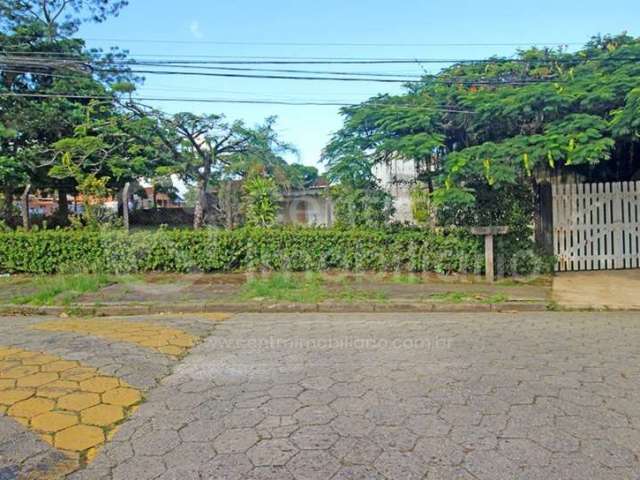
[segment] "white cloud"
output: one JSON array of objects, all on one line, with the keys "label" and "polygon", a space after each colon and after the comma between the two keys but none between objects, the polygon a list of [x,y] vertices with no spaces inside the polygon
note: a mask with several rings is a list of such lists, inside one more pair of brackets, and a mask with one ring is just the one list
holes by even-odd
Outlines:
[{"label": "white cloud", "polygon": [[190,25],[189,28],[190,31],[195,38],[200,39],[204,36],[201,30],[199,22],[197,20],[193,20]]}]

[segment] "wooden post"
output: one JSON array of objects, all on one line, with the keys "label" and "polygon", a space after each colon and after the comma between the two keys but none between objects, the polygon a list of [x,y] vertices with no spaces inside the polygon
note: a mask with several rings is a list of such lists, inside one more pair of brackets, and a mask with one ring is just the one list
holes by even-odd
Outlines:
[{"label": "wooden post", "polygon": [[503,235],[509,232],[509,227],[505,226],[489,226],[487,227],[472,227],[471,232],[476,235],[483,236],[485,244],[485,275],[488,282],[493,282],[495,278],[494,263],[494,235]]},{"label": "wooden post", "polygon": [[494,249],[493,234],[488,234],[484,236],[485,242],[485,276],[488,281],[493,282],[495,277],[494,268]]}]

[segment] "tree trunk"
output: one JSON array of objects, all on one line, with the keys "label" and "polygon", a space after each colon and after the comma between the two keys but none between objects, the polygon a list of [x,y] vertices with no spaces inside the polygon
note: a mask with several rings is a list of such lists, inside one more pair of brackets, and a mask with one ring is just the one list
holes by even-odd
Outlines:
[{"label": "tree trunk", "polygon": [[11,225],[12,220],[13,206],[13,190],[9,187],[4,187],[4,205],[3,218],[7,225]]},{"label": "tree trunk", "polygon": [[22,222],[24,230],[30,230],[31,226],[31,222],[29,208],[29,196],[31,188],[31,184],[27,184],[23,192],[21,200],[22,204]]},{"label": "tree trunk", "polygon": [[207,208],[206,189],[206,181],[202,180],[199,180],[197,185],[198,195],[195,207],[194,214],[194,229],[199,229],[203,227]]},{"label": "tree trunk", "polygon": [[130,182],[126,182],[123,190],[122,197],[123,202],[122,203],[123,221],[124,229],[128,232],[130,227],[129,222],[129,209],[130,187]]},{"label": "tree trunk", "polygon": [[65,219],[68,218],[69,212],[69,208],[67,196],[67,192],[61,187],[58,191],[58,212],[61,217]]}]

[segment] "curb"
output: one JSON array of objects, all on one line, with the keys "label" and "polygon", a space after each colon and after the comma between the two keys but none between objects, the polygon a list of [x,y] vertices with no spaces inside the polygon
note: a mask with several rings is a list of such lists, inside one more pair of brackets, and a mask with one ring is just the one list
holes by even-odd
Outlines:
[{"label": "curb", "polygon": [[58,315],[66,314],[76,316],[130,316],[152,314],[167,314],[212,313],[216,312],[233,313],[390,313],[473,313],[489,312],[502,313],[527,312],[540,312],[549,310],[549,305],[544,303],[506,302],[500,304],[440,303],[344,303],[297,304],[293,303],[227,304],[114,304],[106,305],[78,304],[64,307],[54,306],[0,305],[0,315]]}]

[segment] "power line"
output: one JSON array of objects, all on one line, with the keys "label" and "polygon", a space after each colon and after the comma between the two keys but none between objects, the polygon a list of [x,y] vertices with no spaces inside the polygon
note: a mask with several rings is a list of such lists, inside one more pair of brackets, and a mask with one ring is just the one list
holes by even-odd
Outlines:
[{"label": "power line", "polygon": [[[66,38],[64,40],[77,40],[103,42],[116,42],[162,44],[189,44],[240,46],[298,46],[321,47],[442,47],[510,47],[533,46],[569,46],[584,45],[584,42],[573,41],[569,42],[562,41],[554,42],[545,41],[541,42],[295,42],[273,41],[240,41],[218,40],[192,40],[124,38],[89,38],[80,39]],[[13,38],[33,39],[33,36],[25,35],[12,35]]]},{"label": "power line", "polygon": [[[108,63],[122,65],[133,65],[160,64],[172,65],[219,64],[223,65],[232,64],[243,64],[259,65],[263,64],[304,65],[322,65],[329,64],[366,65],[377,64],[381,65],[410,64],[481,64],[504,63],[525,63],[529,64],[550,63],[580,63],[588,61],[616,62],[623,61],[640,61],[640,56],[633,55],[629,56],[599,57],[601,56],[561,58],[534,58],[530,59],[520,58],[498,57],[477,59],[463,58],[393,58],[323,57],[280,57],[258,56],[219,56],[181,55],[174,59],[164,60],[148,60],[138,61],[133,57],[126,60],[109,62]],[[21,55],[52,55],[66,55],[58,52],[25,52],[4,50],[4,54]],[[78,55],[68,55],[69,59],[76,59],[86,61],[90,60],[86,56]],[[220,59],[218,60],[191,60],[187,61],[181,60],[186,57]],[[164,55],[155,55],[159,57]]]},{"label": "power line", "polygon": [[[255,104],[276,105],[299,106],[335,106],[344,107],[357,106],[360,104],[340,102],[300,101],[281,101],[275,100],[241,99],[193,98],[161,97],[134,97],[133,100],[138,101],[169,102],[223,103],[240,104]],[[83,100],[106,100],[113,101],[115,97],[109,96],[66,94],[15,93],[0,93],[0,97],[50,98],[72,99]],[[367,106],[382,106],[401,109],[418,109],[438,111],[448,113],[456,113],[475,114],[476,112],[469,110],[458,109],[424,105],[395,105],[368,103]]]},{"label": "power line", "polygon": [[[269,69],[245,67],[231,67],[209,66],[171,64],[177,67],[187,69],[215,70],[228,71],[253,71],[260,72],[283,73],[296,73],[307,74],[330,75],[350,75],[359,76],[382,77],[390,77],[407,78],[418,79],[422,78],[422,75],[406,74],[399,74],[376,72],[364,72],[324,71],[307,70],[293,69]],[[145,63],[135,64],[124,64],[128,66],[132,65],[157,66],[166,66],[165,64],[159,63]]]},{"label": "power line", "polygon": [[[392,78],[340,77],[301,76],[285,75],[262,75],[204,72],[194,72],[159,70],[128,70],[106,69],[93,69],[94,73],[126,74],[162,75],[177,76],[197,76],[212,77],[256,79],[310,81],[360,82],[395,83],[401,84],[422,82],[449,85],[493,85],[498,86],[534,84],[538,83],[565,82],[561,80],[549,79],[493,80],[467,80],[463,77],[450,79],[433,77],[429,78],[401,79]],[[58,75],[39,71],[33,72],[26,69],[18,70],[4,69],[13,73],[29,74],[65,78],[88,78],[85,76]]]}]

